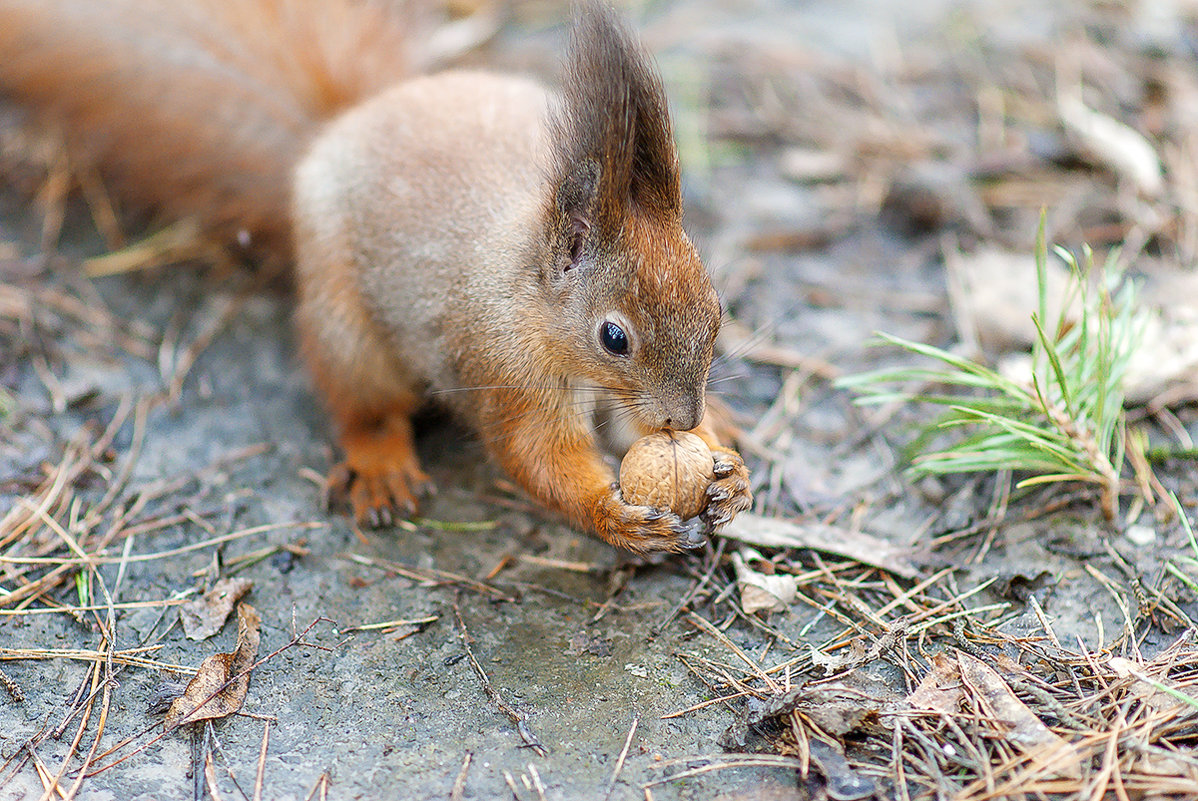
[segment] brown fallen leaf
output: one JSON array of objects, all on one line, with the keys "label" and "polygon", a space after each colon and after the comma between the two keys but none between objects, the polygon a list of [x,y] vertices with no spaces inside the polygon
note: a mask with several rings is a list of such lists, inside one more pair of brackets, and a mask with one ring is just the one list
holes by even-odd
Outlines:
[{"label": "brown fallen leaf", "polygon": [[939,652],[932,656],[932,670],[925,675],[916,689],[907,696],[905,703],[915,709],[939,712],[950,715],[957,714],[964,696],[964,690],[962,686],[959,663],[943,652]]},{"label": "brown fallen leaf", "polygon": [[260,617],[253,607],[243,603],[238,605],[238,634],[236,650],[232,653],[214,654],[203,661],[196,675],[187,686],[183,694],[172,703],[165,717],[164,726],[169,731],[182,724],[228,716],[241,708],[248,690],[250,675],[248,671],[255,664],[260,638]]},{"label": "brown fallen leaf", "polygon": [[202,640],[211,637],[221,629],[234,606],[253,586],[253,581],[245,578],[224,578],[219,581],[202,597],[182,605],[179,615],[186,636],[193,640]]},{"label": "brown fallen leaf", "polygon": [[972,692],[986,717],[1005,728],[1005,739],[1026,755],[1037,771],[1047,775],[1078,779],[1081,775],[1081,757],[1076,747],[1053,732],[1018,698],[1000,674],[980,660],[964,652],[957,652],[962,681]]},{"label": "brown fallen leaf", "polygon": [[[827,787],[826,797],[843,801],[873,798],[877,788],[875,780],[859,771],[845,758],[841,741],[847,735],[877,728],[881,701],[854,684],[838,682],[829,685],[797,687],[762,699],[751,698],[744,713],[719,738],[720,745],[728,751],[756,751],[763,735],[772,751],[796,757],[800,752],[790,733],[801,727],[809,732],[803,747],[806,755],[824,777]],[[820,735],[811,737],[813,727]],[[826,740],[830,735],[836,742]]]},{"label": "brown fallen leaf", "polygon": [[[951,301],[958,328],[967,342],[974,342],[986,349],[1004,352],[997,367],[1002,375],[1024,384],[1030,384],[1033,367],[1029,349],[1037,337],[1033,314],[1037,309],[1038,295],[1035,259],[1030,254],[983,247],[969,254],[950,248],[945,251]],[[1130,355],[1123,382],[1127,402],[1133,405],[1150,404],[1173,407],[1198,399],[1198,277],[1192,272],[1162,270],[1152,276],[1136,305],[1143,313],[1138,323],[1137,346]],[[1046,320],[1054,326],[1062,317],[1074,323],[1081,317],[1081,306],[1076,293],[1070,291],[1070,271],[1056,258],[1045,263]]]},{"label": "brown fallen leaf", "polygon": [[764,561],[760,554],[750,548],[743,548],[738,552],[734,552],[731,557],[741,595],[742,607],[747,614],[754,614],[761,611],[770,612],[784,612],[794,600],[797,594],[797,577],[789,574],[767,574],[756,570],[749,564],[753,561]]},{"label": "brown fallen leaf", "polygon": [[1059,98],[1058,109],[1061,121],[1084,155],[1097,164],[1112,171],[1120,178],[1129,180],[1142,195],[1156,198],[1163,192],[1165,185],[1161,162],[1155,148],[1142,134],[1120,121],[1085,106],[1077,94],[1070,92]]},{"label": "brown fallen leaf", "polygon": [[[970,253],[947,247],[944,254],[949,277],[950,301],[959,332],[988,350],[1005,351],[1021,351],[1029,347],[1037,337],[1033,315],[1038,308],[1037,269],[1035,258],[1030,252],[1006,250],[994,247],[981,247]],[[1061,317],[1066,302],[1070,303],[1068,317],[1075,320],[1080,310],[1079,304],[1069,294],[1070,274],[1066,266],[1056,259],[1050,259],[1044,264],[1045,295],[1047,300],[1045,325],[1050,325]]]},{"label": "brown fallen leaf", "polygon": [[1156,713],[1175,714],[1191,706],[1185,700],[1165,689],[1167,685],[1145,674],[1146,666],[1123,657],[1116,656],[1109,659],[1108,664],[1118,677],[1125,679],[1131,679],[1133,683],[1129,688],[1129,692]]},{"label": "brown fallen leaf", "polygon": [[809,654],[814,667],[822,671],[824,676],[829,676],[837,672],[862,665],[870,658],[863,639],[854,639],[849,642],[847,653],[829,654],[823,652],[813,646],[809,646]]}]

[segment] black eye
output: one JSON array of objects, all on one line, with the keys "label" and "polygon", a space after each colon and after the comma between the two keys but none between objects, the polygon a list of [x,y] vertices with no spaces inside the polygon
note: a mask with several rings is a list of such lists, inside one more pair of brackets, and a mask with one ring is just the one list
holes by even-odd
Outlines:
[{"label": "black eye", "polygon": [[614,323],[610,322],[605,322],[601,329],[601,341],[604,348],[613,355],[622,356],[627,354],[629,349],[629,344],[627,336],[623,329]]}]

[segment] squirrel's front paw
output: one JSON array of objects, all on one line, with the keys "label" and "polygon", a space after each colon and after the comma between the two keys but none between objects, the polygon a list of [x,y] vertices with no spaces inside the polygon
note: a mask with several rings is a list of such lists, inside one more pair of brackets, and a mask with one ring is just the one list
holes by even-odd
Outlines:
[{"label": "squirrel's front paw", "polygon": [[612,545],[638,553],[662,551],[676,552],[698,548],[706,543],[707,525],[700,517],[684,521],[670,511],[651,507],[632,505],[625,502],[618,488],[614,486],[611,494],[606,498],[596,517],[596,530],[601,537]]},{"label": "squirrel's front paw", "polygon": [[718,528],[733,519],[739,512],[747,510],[751,507],[753,497],[749,484],[749,472],[740,455],[731,448],[713,448],[715,480],[707,488],[708,506],[700,517],[713,529]]},{"label": "squirrel's front paw", "polygon": [[388,464],[354,465],[348,460],[332,468],[326,481],[326,502],[341,502],[348,500],[357,524],[375,528],[390,525],[397,519],[413,516],[417,510],[419,497],[432,492],[435,488],[428,476],[417,467],[410,465]]}]

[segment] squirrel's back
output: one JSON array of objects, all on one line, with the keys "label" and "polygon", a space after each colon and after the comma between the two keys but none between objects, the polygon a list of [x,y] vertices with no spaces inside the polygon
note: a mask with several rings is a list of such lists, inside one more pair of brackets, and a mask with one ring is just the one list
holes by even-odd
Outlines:
[{"label": "squirrel's back", "polygon": [[321,3],[303,0],[0,0],[0,91],[27,106],[60,130],[73,156],[95,163],[120,199],[162,210],[170,218],[193,217],[216,236],[245,238],[285,252],[289,242],[288,200],[291,171],[319,125],[345,108],[403,78],[406,71],[403,24],[396,11],[368,2]]}]

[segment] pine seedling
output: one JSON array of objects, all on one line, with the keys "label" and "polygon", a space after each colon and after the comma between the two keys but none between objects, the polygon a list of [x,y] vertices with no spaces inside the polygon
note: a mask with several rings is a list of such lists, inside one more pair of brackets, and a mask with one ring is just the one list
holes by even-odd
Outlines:
[{"label": "pine seedling", "polygon": [[[1087,482],[1099,486],[1102,512],[1109,521],[1117,517],[1120,475],[1124,460],[1124,378],[1142,329],[1143,315],[1136,304],[1136,285],[1120,276],[1113,256],[1105,262],[1097,286],[1089,279],[1094,270],[1093,252],[1084,247],[1081,262],[1062,248],[1055,251],[1071,269],[1068,289],[1056,320],[1048,326],[1046,225],[1042,216],[1035,253],[1039,308],[1030,314],[1036,329],[1030,379],[1012,379],[978,362],[929,345],[881,333],[879,343],[894,345],[939,363],[934,366],[885,369],[842,379],[838,385],[857,391],[861,404],[882,404],[898,400],[940,405],[947,411],[913,443],[912,470],[918,475],[1007,470],[1026,475],[1017,486],[1064,482]],[[959,435],[939,448],[946,433]]]}]

